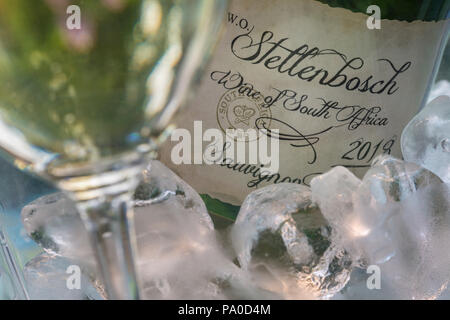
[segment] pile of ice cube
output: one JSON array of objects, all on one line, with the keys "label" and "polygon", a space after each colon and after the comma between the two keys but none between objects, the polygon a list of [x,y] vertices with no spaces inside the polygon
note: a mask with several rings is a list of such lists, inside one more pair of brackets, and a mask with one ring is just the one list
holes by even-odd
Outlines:
[{"label": "pile of ice cube", "polygon": [[[450,97],[438,97],[410,122],[402,136],[403,161],[384,154],[375,159],[363,179],[359,179],[344,167],[338,167],[312,180],[311,187],[285,183],[266,186],[249,194],[242,205],[236,221],[230,228],[219,230],[215,228],[201,198],[191,187],[158,161],[152,161],[141,184],[136,191],[135,210],[139,253],[138,264],[144,298],[151,299],[302,299],[389,298],[412,299],[433,299],[448,296],[447,286],[450,280],[450,249],[446,246],[450,241]],[[27,233],[47,251],[26,264],[25,275],[31,297],[57,298],[94,299],[105,297],[98,282],[87,237],[73,203],[61,193],[38,199],[23,209],[22,216]],[[66,291],[65,284],[67,265],[78,263],[85,272],[81,291]]]}]

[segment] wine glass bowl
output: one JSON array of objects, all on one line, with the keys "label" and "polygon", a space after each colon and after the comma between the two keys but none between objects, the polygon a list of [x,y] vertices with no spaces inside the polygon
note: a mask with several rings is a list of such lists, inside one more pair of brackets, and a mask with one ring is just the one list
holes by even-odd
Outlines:
[{"label": "wine glass bowl", "polygon": [[[131,211],[128,207],[133,190],[148,159],[154,155],[158,137],[170,123],[170,119],[183,101],[208,53],[219,27],[226,3],[222,0],[105,0],[98,1],[20,0],[0,0],[0,144],[17,166],[28,169],[53,182],[76,200],[79,211],[91,235],[101,274],[110,298],[138,298],[138,291],[133,262],[134,242]],[[80,11],[68,10],[70,5],[76,5]]]},{"label": "wine glass bowl", "polygon": [[217,11],[218,1],[193,0],[183,1],[170,0],[122,1],[71,1],[79,4],[81,9],[81,29],[68,29],[65,1],[0,1],[0,77],[2,84],[0,90],[1,120],[7,126],[12,126],[28,143],[53,156],[53,164],[98,162],[102,158],[118,155],[148,143],[150,135],[165,127],[157,122],[177,107],[171,106],[186,93],[187,86],[207,52],[208,34],[214,32],[220,19],[210,14]]}]

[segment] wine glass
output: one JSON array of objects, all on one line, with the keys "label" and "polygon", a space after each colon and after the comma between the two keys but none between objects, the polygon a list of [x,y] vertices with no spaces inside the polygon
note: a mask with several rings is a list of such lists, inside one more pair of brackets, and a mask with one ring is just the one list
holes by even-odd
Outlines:
[{"label": "wine glass", "polygon": [[6,156],[17,166],[47,179],[66,192],[76,201],[79,212],[90,235],[102,279],[109,299],[139,299],[139,288],[134,264],[135,248],[133,229],[133,213],[130,203],[133,191],[138,183],[141,172],[155,152],[158,142],[165,133],[171,118],[190,89],[218,31],[226,5],[225,0],[33,0],[0,0],[0,145]]}]

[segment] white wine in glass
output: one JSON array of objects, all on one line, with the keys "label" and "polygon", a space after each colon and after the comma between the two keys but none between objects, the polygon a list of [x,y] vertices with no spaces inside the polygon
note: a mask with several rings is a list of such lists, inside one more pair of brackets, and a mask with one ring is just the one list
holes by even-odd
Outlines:
[{"label": "white wine in glass", "polygon": [[0,145],[6,156],[20,168],[29,170],[51,181],[64,190],[75,200],[82,218],[89,232],[108,297],[112,299],[139,299],[139,289],[134,263],[135,248],[133,229],[133,214],[129,204],[141,172],[149,158],[154,155],[156,143],[191,87],[201,66],[204,62],[218,31],[226,5],[225,0],[12,0],[0,0]]}]

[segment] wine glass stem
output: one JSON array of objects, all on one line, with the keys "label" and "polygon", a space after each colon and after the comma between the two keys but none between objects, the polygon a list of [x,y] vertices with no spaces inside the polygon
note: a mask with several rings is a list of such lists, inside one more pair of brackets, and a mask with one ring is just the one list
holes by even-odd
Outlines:
[{"label": "wine glass stem", "polygon": [[135,247],[136,249],[133,220],[133,209],[131,205],[131,196],[128,194],[122,194],[121,196],[88,204],[79,202],[77,206],[79,211],[90,236],[92,247],[96,256],[99,271],[109,299],[139,299],[139,290],[135,264]]}]

